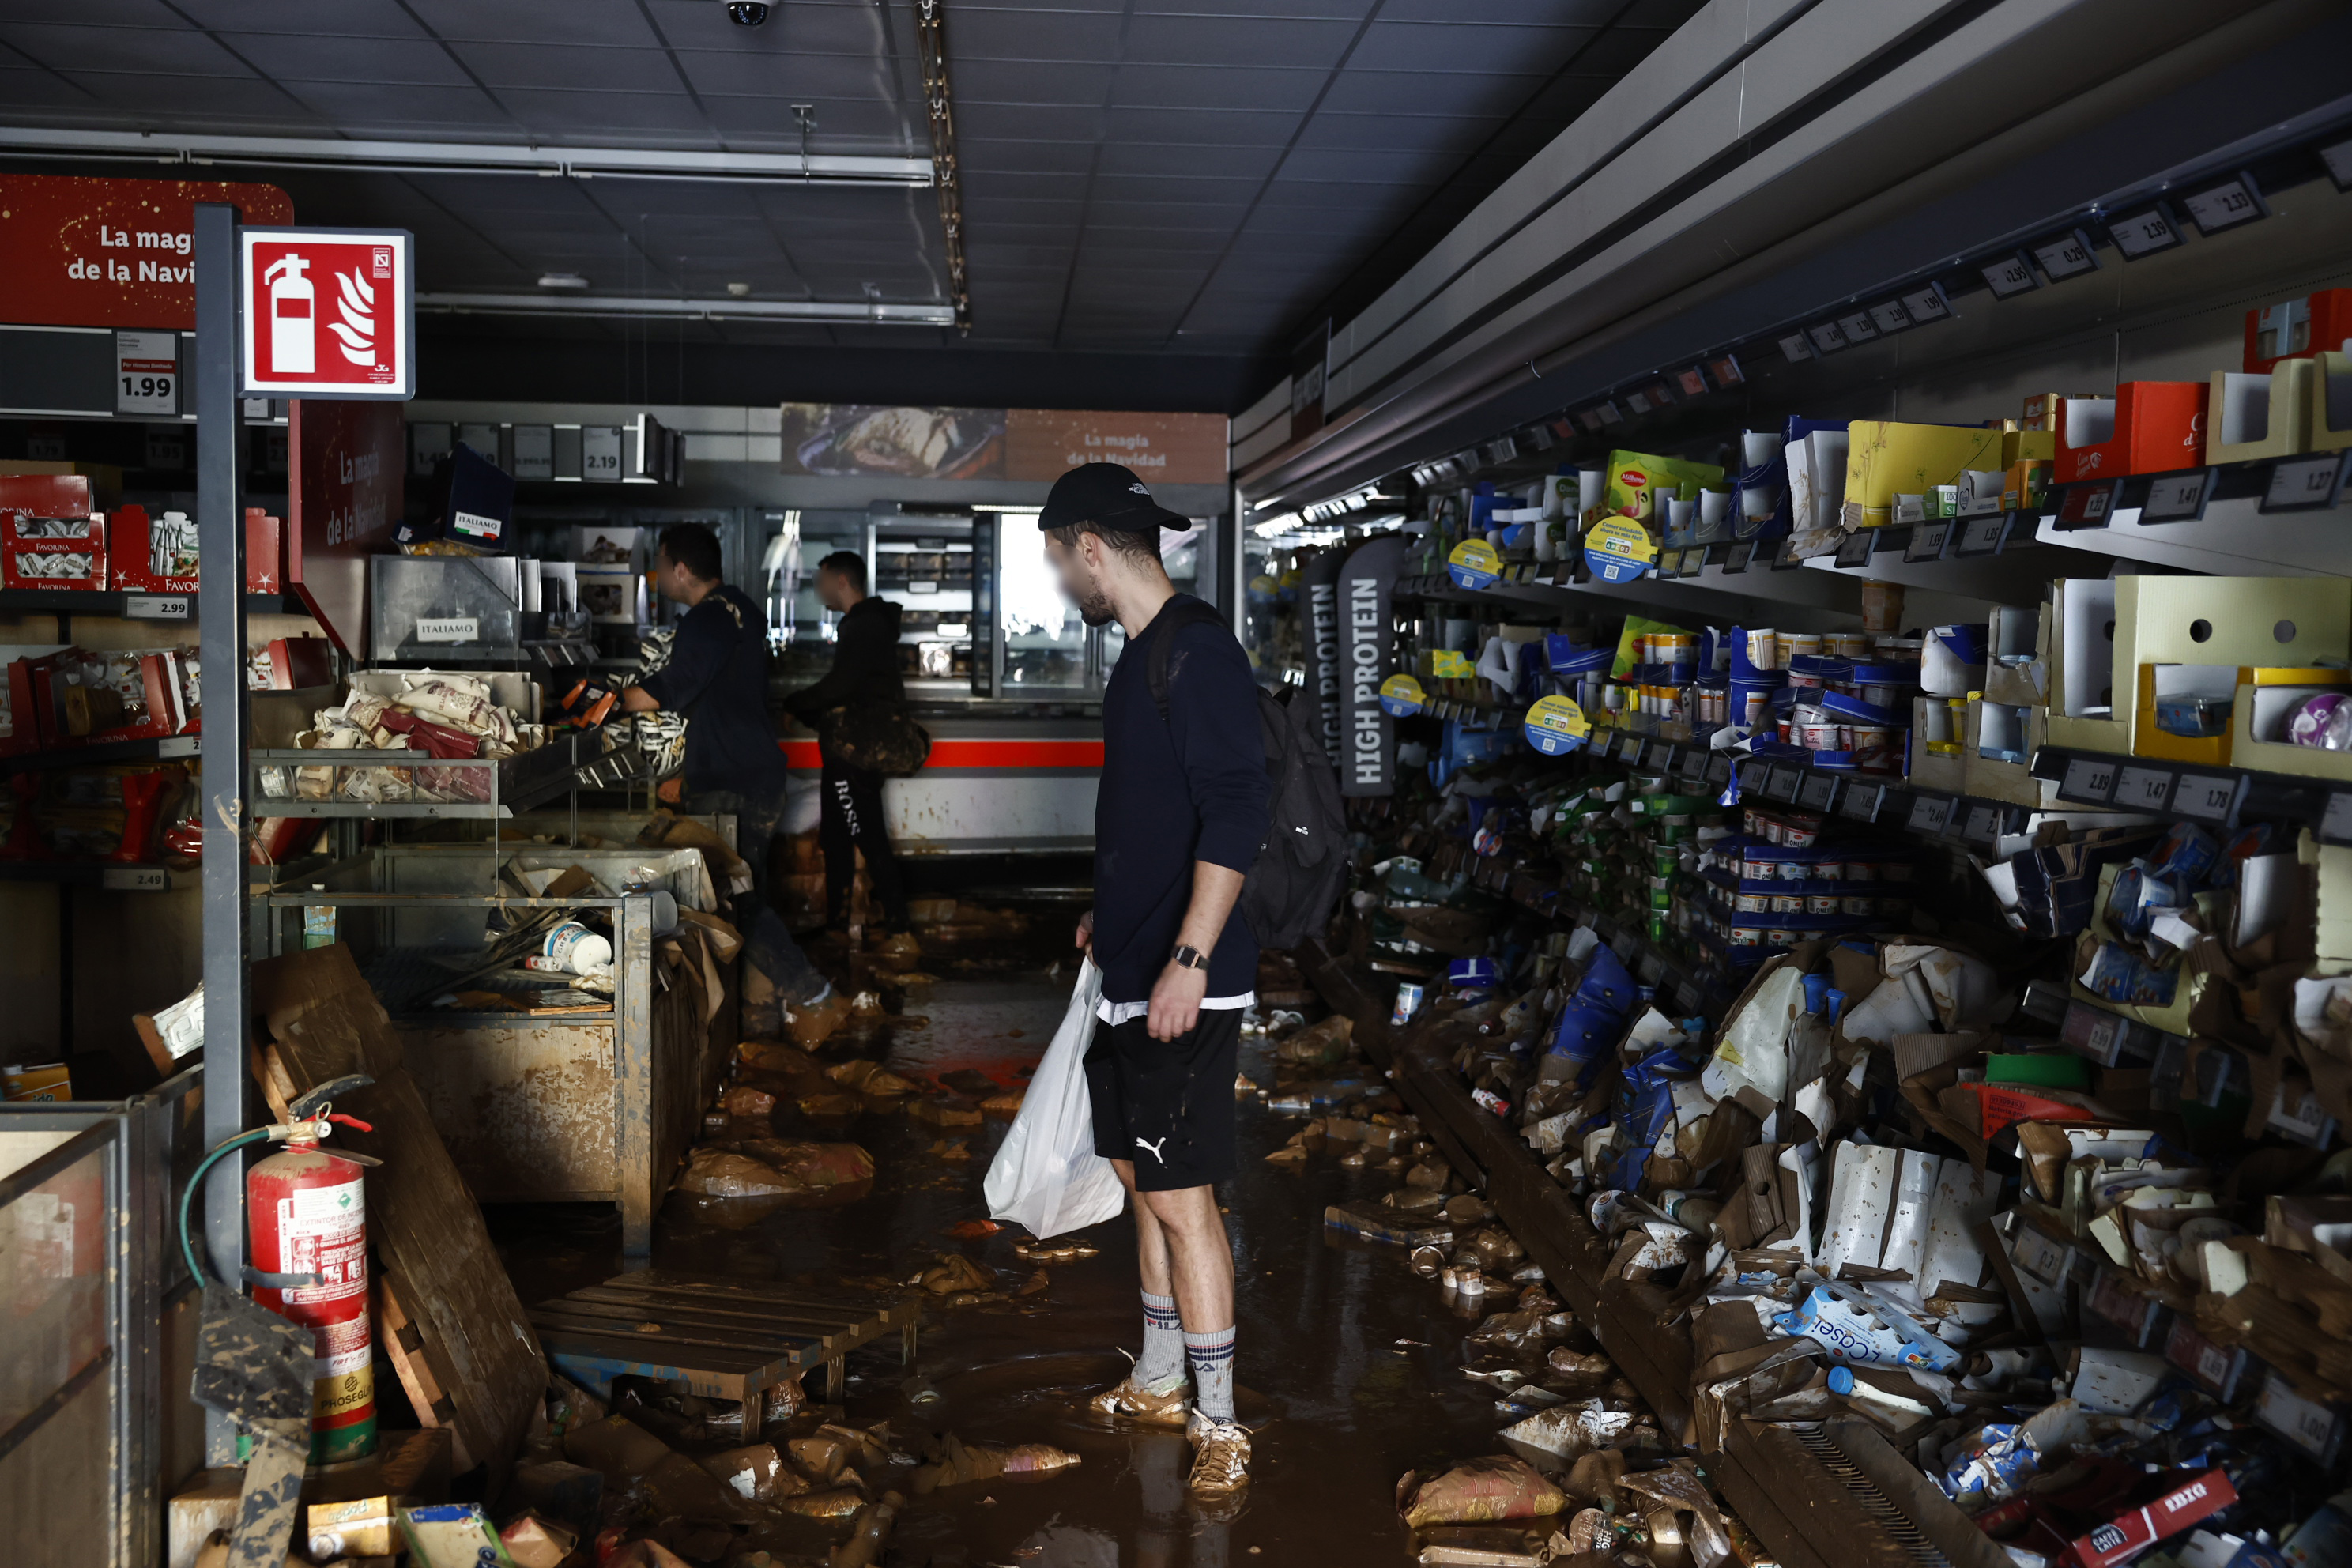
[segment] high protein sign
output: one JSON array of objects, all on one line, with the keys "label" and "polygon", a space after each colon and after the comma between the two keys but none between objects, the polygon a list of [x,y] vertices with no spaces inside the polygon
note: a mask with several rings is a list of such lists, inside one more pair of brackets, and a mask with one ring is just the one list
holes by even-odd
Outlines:
[{"label": "high protein sign", "polygon": [[1403,539],[1393,535],[1371,539],[1347,555],[1336,581],[1336,612],[1340,661],[1341,742],[1336,756],[1342,796],[1382,796],[1393,794],[1395,779],[1394,721],[1381,704],[1381,685],[1391,670],[1393,643],[1391,611],[1393,586],[1403,556]]},{"label": "high protein sign", "polygon": [[238,230],[242,302],[241,389],[245,395],[317,398],[404,400],[415,396],[413,236],[409,232],[244,227]]}]

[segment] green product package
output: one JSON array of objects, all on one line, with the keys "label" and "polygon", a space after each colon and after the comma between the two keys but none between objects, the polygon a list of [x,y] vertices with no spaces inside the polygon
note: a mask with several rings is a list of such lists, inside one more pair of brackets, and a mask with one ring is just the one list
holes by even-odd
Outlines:
[{"label": "green product package", "polygon": [[2087,1089],[2090,1086],[2089,1064],[2084,1058],[2063,1051],[1991,1055],[1987,1058],[1986,1081],[2036,1087]]},{"label": "green product package", "polygon": [[1650,523],[1654,535],[1664,521],[1660,497],[1696,500],[1700,490],[1723,484],[1726,471],[1719,467],[1685,459],[1618,450],[1611,453],[1602,500],[1604,515],[1620,515]]}]

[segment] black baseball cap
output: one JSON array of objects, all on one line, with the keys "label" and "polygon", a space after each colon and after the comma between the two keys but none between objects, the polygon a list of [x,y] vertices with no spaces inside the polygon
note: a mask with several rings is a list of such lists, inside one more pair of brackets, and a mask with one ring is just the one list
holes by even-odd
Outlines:
[{"label": "black baseball cap", "polygon": [[1157,528],[1183,532],[1193,526],[1192,520],[1157,504],[1141,480],[1128,467],[1098,461],[1072,468],[1055,482],[1039,516],[1040,530],[1051,530],[1091,521],[1099,531],[1143,531]]}]

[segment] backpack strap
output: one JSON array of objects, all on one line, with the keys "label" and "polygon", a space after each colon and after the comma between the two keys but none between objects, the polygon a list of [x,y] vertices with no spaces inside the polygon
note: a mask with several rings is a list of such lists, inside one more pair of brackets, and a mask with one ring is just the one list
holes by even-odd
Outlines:
[{"label": "backpack strap", "polygon": [[1179,595],[1165,606],[1151,626],[1151,643],[1146,653],[1148,686],[1163,724],[1169,720],[1169,667],[1174,634],[1185,626],[1199,624],[1226,626],[1223,616],[1212,605],[1188,595]]}]

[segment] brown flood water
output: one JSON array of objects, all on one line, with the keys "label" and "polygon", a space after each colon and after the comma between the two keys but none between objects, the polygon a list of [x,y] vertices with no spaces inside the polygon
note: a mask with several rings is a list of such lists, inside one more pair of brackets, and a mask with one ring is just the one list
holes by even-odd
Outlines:
[{"label": "brown flood water", "polygon": [[[1044,1295],[958,1310],[927,1307],[917,1364],[902,1367],[895,1342],[851,1357],[845,1402],[852,1422],[889,1418],[900,1449],[915,1451],[927,1433],[951,1431],[967,1441],[1048,1443],[1083,1455],[1082,1466],[1032,1481],[998,1479],[911,1498],[893,1533],[885,1563],[1053,1568],[1223,1568],[1229,1563],[1406,1563],[1414,1560],[1392,1496],[1404,1470],[1498,1451],[1494,1392],[1460,1375],[1466,1321],[1447,1310],[1435,1282],[1413,1278],[1401,1251],[1326,1237],[1325,1205],[1384,1193],[1397,1179],[1319,1158],[1296,1168],[1263,1163],[1298,1124],[1239,1100],[1241,1170],[1221,1192],[1237,1268],[1237,1373],[1245,1420],[1261,1415],[1250,1493],[1226,1518],[1210,1518],[1186,1505],[1189,1447],[1180,1434],[1099,1427],[1084,1409],[1086,1394],[1121,1377],[1141,1335],[1131,1222],[1125,1215],[1078,1234],[1102,1249],[1097,1258],[1050,1266]],[[964,1243],[942,1234],[959,1222],[987,1217],[982,1179],[1008,1123],[993,1119],[969,1131],[971,1158],[950,1163],[927,1152],[940,1133],[895,1112],[820,1123],[798,1120],[788,1101],[776,1110],[778,1135],[855,1140],[874,1153],[873,1190],[841,1208],[776,1212],[740,1230],[715,1229],[670,1205],[657,1233],[654,1262],[667,1269],[822,1286],[829,1277],[887,1274],[904,1280],[947,1253],[963,1252],[1017,1289],[1033,1269],[1014,1257],[1015,1228]],[[912,1079],[973,1068],[1013,1087],[1042,1054],[1066,1010],[1073,974],[1039,966],[996,973],[952,973],[908,993],[905,1021],[857,1049]],[[600,1206],[546,1205],[491,1211],[491,1226],[528,1303],[619,1272],[616,1222]],[[1243,1043],[1243,1070],[1263,1086],[1275,1079],[1263,1037]]]}]

